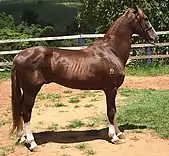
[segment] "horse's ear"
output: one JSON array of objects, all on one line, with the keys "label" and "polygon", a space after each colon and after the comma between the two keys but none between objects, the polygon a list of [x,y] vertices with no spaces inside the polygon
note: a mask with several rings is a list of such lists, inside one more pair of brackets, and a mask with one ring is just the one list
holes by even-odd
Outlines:
[{"label": "horse's ear", "polygon": [[133,9],[134,9],[133,13],[137,16],[138,15],[141,17],[145,16],[144,15],[143,11],[136,5],[134,5]]},{"label": "horse's ear", "polygon": [[143,11],[139,8],[137,8],[137,11],[140,17],[143,17],[144,15]]},{"label": "horse's ear", "polygon": [[138,8],[136,4],[134,4],[134,7],[133,7],[136,13],[137,12],[138,14]]},{"label": "horse's ear", "polygon": [[134,3],[133,7],[133,11],[132,11],[135,16],[139,15],[138,14],[138,8]]}]

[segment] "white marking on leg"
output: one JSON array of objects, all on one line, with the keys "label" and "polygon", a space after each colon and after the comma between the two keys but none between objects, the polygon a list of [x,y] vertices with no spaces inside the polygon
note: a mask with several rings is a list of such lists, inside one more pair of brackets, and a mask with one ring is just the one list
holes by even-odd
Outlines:
[{"label": "white marking on leg", "polygon": [[27,141],[31,141],[35,139],[34,138],[31,131],[30,126],[30,122],[26,123],[25,124],[25,130],[27,138]]},{"label": "white marking on leg", "polygon": [[27,139],[26,137],[26,142],[30,144],[30,148],[29,149],[31,150],[35,148],[36,146],[37,148],[37,144],[35,143],[33,135],[30,128],[30,122],[26,123],[25,124],[25,129],[26,135]]},{"label": "white marking on leg", "polygon": [[111,142],[112,141],[113,142],[118,140],[119,139],[116,134],[115,132],[115,128],[114,125],[110,124],[109,126],[109,130],[108,134],[110,138],[112,138]]},{"label": "white marking on leg", "polygon": [[125,136],[119,129],[116,122],[116,118],[114,116],[114,120],[113,124],[114,122],[115,132],[116,134],[119,139],[125,139]]},{"label": "white marking on leg", "polygon": [[115,131],[116,135],[119,135],[119,133],[122,133],[119,129],[116,122],[116,118],[114,116],[114,123]]}]

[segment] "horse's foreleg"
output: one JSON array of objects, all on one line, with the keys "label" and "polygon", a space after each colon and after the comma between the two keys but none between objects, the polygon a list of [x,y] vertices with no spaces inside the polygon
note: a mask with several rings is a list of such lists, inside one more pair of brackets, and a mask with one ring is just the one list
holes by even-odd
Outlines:
[{"label": "horse's foreleg", "polygon": [[116,120],[116,117],[114,117],[114,122],[115,132],[118,138],[121,139],[125,139],[126,138],[124,134],[119,130]]},{"label": "horse's foreleg", "polygon": [[31,131],[30,124],[32,109],[33,108],[36,96],[39,90],[39,88],[37,92],[36,89],[33,88],[32,91],[32,92],[23,91],[23,94],[24,98],[23,96],[22,111],[22,115],[24,123],[25,133],[25,140],[26,138],[25,142],[29,144],[30,144],[30,148],[28,149],[32,150],[36,148],[37,146],[36,141],[35,143],[34,137]]},{"label": "horse's foreleg", "polygon": [[119,128],[118,130],[118,126],[117,126],[115,117],[116,109],[115,100],[117,92],[117,89],[111,89],[107,90],[104,90],[106,96],[107,110],[107,114],[110,125],[109,123],[109,129],[108,134],[111,139],[112,142],[116,144],[123,143],[118,139],[120,138],[116,135],[121,134]]}]

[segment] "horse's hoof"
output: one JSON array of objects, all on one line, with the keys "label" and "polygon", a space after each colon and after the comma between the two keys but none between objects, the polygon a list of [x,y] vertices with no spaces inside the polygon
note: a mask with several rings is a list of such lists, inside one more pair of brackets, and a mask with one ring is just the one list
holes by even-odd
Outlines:
[{"label": "horse's hoof", "polygon": [[112,139],[111,142],[116,145],[123,144],[125,142],[120,140],[121,139],[115,140]]},{"label": "horse's hoof", "polygon": [[37,146],[33,148],[30,147],[29,150],[32,152],[40,152],[40,150]]},{"label": "horse's hoof", "polygon": [[121,132],[118,134],[117,133],[117,137],[120,139],[126,139],[125,135]]}]

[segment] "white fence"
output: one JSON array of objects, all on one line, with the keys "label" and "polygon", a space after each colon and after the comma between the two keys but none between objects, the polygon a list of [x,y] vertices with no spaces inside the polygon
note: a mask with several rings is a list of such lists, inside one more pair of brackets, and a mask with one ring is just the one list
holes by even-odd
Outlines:
[{"label": "white fence", "polygon": [[[100,38],[104,37],[104,34],[81,34],[79,35],[62,36],[52,37],[46,37],[36,38],[20,39],[16,39],[0,40],[0,44],[7,43],[25,42],[42,41],[47,41],[62,40],[66,40],[82,38]],[[131,47],[134,48],[154,47],[155,45],[149,44],[132,44]],[[16,54],[20,52],[22,50],[14,50],[12,51],[0,51],[0,55],[5,55]],[[144,56],[140,57],[136,56],[130,57],[130,59],[137,59],[154,58],[158,58],[158,56],[154,56],[152,55],[150,56]],[[77,50],[83,48],[85,48],[85,46],[80,47],[80,46],[76,47],[57,47],[63,49],[68,49]],[[164,46],[168,46],[169,48],[169,42],[164,42],[166,43],[157,43],[156,42],[156,46],[160,46],[160,47]],[[169,31],[160,31],[156,33],[158,34],[156,35],[169,35]],[[160,55],[159,58],[165,58],[169,57],[169,55]],[[1,61],[0,66],[5,66],[10,63],[7,63],[2,62]],[[134,34],[133,36],[138,36]]]}]

